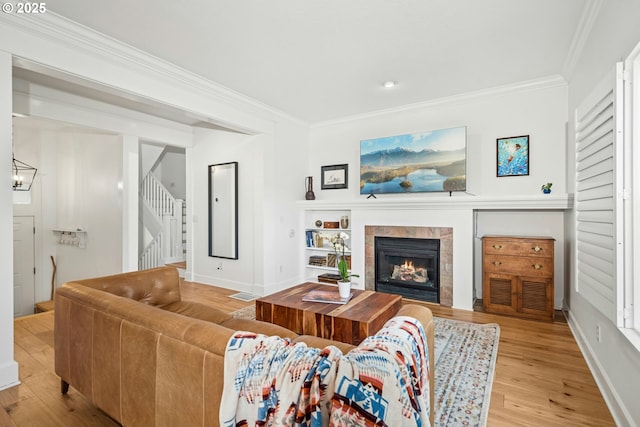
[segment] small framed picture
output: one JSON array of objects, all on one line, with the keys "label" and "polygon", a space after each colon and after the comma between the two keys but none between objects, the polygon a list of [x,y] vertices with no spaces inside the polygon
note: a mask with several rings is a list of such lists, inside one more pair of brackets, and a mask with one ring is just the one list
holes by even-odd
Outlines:
[{"label": "small framed picture", "polygon": [[519,136],[503,138],[498,138],[496,150],[497,156],[497,177],[514,176],[522,176],[529,175],[529,134],[523,136]]},{"label": "small framed picture", "polygon": [[348,188],[348,164],[344,164],[340,165],[322,166],[321,169],[321,190],[330,189],[344,189]]}]

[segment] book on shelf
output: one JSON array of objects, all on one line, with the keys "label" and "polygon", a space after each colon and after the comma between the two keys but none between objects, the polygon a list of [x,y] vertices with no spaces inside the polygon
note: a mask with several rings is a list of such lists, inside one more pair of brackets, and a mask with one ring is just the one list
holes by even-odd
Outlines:
[{"label": "book on shelf", "polygon": [[339,274],[329,273],[325,273],[317,276],[318,281],[321,282],[328,283],[337,284],[340,279],[341,278]]},{"label": "book on shelf", "polygon": [[313,255],[309,257],[309,259],[308,264],[314,266],[325,266],[327,265],[327,261],[325,256]]},{"label": "book on shelf", "polygon": [[302,301],[311,302],[315,302],[337,304],[341,305],[345,304],[352,298],[353,294],[351,294],[346,298],[341,298],[339,294],[337,287],[335,291],[315,290],[310,291],[302,297]]},{"label": "book on shelf", "polygon": [[317,232],[312,230],[307,230],[306,233],[306,243],[307,247],[312,248],[320,248],[324,247],[324,240],[322,236]]}]

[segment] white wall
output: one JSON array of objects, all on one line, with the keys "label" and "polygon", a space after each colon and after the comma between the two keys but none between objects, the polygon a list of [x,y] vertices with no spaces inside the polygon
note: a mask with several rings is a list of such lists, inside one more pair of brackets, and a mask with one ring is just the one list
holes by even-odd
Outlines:
[{"label": "white wall", "polygon": [[[188,195],[189,204],[187,221],[191,228],[189,235],[194,237],[190,243],[192,265],[188,264],[188,268],[193,274],[193,280],[203,283],[213,284],[245,292],[254,292],[253,288],[256,281],[254,274],[256,259],[256,251],[254,223],[254,212],[262,207],[256,205],[253,180],[262,168],[260,155],[261,149],[261,137],[221,131],[197,129],[194,136],[194,147],[186,152],[190,166],[188,173],[192,176],[193,195]],[[238,260],[209,257],[208,240],[209,233],[208,218],[208,166],[214,164],[238,161]]]},{"label": "white wall", "polygon": [[[566,193],[565,127],[567,120],[566,104],[567,100],[567,84],[557,77],[528,84],[517,85],[432,103],[427,103],[367,116],[350,118],[312,127],[308,158],[310,166],[309,173],[314,176],[316,200],[347,200],[367,197],[359,195],[359,141],[366,139],[462,126],[467,126],[467,185],[468,193],[479,195],[515,195],[540,194],[540,186],[547,182],[554,182],[553,193]],[[530,134],[530,176],[496,178],[496,138]],[[349,163],[349,190],[319,190],[321,165]],[[397,197],[401,199],[403,195],[381,195],[377,197]]]},{"label": "white wall", "polygon": [[[12,92],[11,73],[12,60],[11,55],[0,49],[0,101],[0,118],[0,158],[6,159],[0,163],[0,176],[8,177],[2,181],[6,185],[0,185],[0,228],[4,236],[13,236],[13,203],[12,190],[9,184],[11,173],[12,132],[12,106],[10,101]],[[13,238],[8,238],[0,239],[0,292],[0,390],[19,384],[18,371],[18,365],[13,359],[13,303],[14,299],[13,290]]]},{"label": "white wall", "polygon": [[[299,243],[302,238],[299,234],[298,214],[293,202],[304,196],[304,163],[290,161],[304,155],[305,146],[302,142],[307,138],[306,128],[300,125],[280,123],[274,129],[274,134],[250,135],[204,129],[197,129],[194,138],[194,147],[187,152],[189,167],[187,180],[194,193],[188,195],[188,218],[189,236],[195,236],[189,244],[194,266],[188,265],[188,269],[193,273],[192,280],[261,295],[285,288],[299,282]],[[208,257],[208,165],[238,161],[238,203],[239,255],[237,260]]]},{"label": "white wall", "polygon": [[[56,285],[70,280],[122,272],[122,176],[123,158],[121,137],[114,135],[100,134],[96,131],[60,123],[51,123],[25,118],[15,118],[13,136],[15,150],[28,163],[39,169],[32,190],[32,203],[28,205],[14,205],[14,215],[33,215],[36,220],[35,248],[36,264],[36,302],[50,300],[52,271],[51,255],[57,263]],[[59,236],[52,231],[59,228],[88,230],[85,249],[57,243]]]},{"label": "white wall", "polygon": [[185,200],[186,196],[186,157],[183,149],[175,147],[167,147],[167,149],[162,157],[157,169],[156,168],[157,175],[162,183],[168,190],[174,198],[178,199]]},{"label": "white wall", "polygon": [[[610,321],[576,292],[576,275],[572,274],[569,288],[570,324],[618,425],[640,425],[640,407],[638,403],[638,384],[640,384],[640,354]],[[570,77],[568,111],[568,116],[573,118],[574,110],[597,83],[609,72],[613,70],[615,62],[623,60],[640,40],[640,1],[602,1],[599,13],[590,36],[585,42],[584,52],[577,61],[574,73]],[[575,140],[574,135],[575,124],[572,119],[569,124],[569,140],[568,171],[570,192],[574,189],[575,164],[574,149]],[[574,249],[575,233],[574,211],[566,214],[566,241],[571,244],[570,254],[567,258],[571,263],[570,269],[571,273],[575,271]],[[596,340],[596,329],[599,325],[601,334],[601,343]]]},{"label": "white wall", "polygon": [[[309,155],[309,174],[314,176],[316,199],[320,201],[359,202],[366,199],[366,195],[359,195],[359,142],[366,139],[461,126],[467,126],[467,194],[454,192],[453,197],[494,196],[506,197],[513,196],[539,195],[542,183],[553,182],[553,194],[566,194],[566,159],[567,85],[561,78],[550,78],[544,80],[506,87],[419,105],[319,125],[312,128]],[[561,309],[564,293],[564,228],[562,211],[529,212],[523,211],[511,211],[507,214],[497,211],[483,211],[478,217],[476,235],[493,234],[532,236],[543,235],[556,238],[555,307]],[[496,178],[496,138],[530,134],[530,176]],[[475,284],[477,297],[482,298],[481,273],[482,265],[479,247],[471,235],[463,252],[454,251],[454,269],[462,262],[462,267],[475,271],[468,279]],[[320,190],[320,166],[349,163],[349,188],[345,190]],[[473,290],[467,291],[471,283],[463,283],[454,274],[454,286],[464,286],[457,295],[463,298],[453,302],[456,307],[471,308]],[[404,194],[377,195],[378,200],[396,200],[400,203],[408,199]],[[426,201],[434,197],[442,197],[444,193],[410,195],[412,201]],[[354,241],[354,259],[358,259],[357,246]],[[354,218],[353,227],[362,225]],[[428,218],[429,212],[424,210],[423,215]],[[505,214],[509,219],[505,224]]]},{"label": "white wall", "polygon": [[[122,271],[122,243],[123,239],[122,226],[122,190],[120,184],[122,180],[122,142],[119,136],[64,132],[57,135],[55,164],[57,183],[55,206],[43,206],[43,213],[45,217],[55,212],[57,227],[63,229],[73,229],[80,228],[86,231],[86,248],[58,244],[55,249],[57,261],[57,282],[62,283],[73,280],[118,273]],[[44,239],[56,238],[49,230],[44,230]]]}]

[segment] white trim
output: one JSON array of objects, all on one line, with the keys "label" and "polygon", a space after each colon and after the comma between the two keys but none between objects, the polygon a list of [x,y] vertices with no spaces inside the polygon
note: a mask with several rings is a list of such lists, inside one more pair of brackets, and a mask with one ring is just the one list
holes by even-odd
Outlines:
[{"label": "white trim", "polygon": [[[219,125],[249,134],[273,132],[273,122],[280,118],[304,124],[306,123],[272,107],[233,91],[217,83],[190,72],[53,13],[49,12],[35,17],[26,15],[0,14],[0,48],[14,55],[14,64],[30,64],[78,78],[82,78],[89,82],[101,82],[114,88],[149,100],[210,118]],[[124,69],[129,71],[126,79],[116,71]],[[157,91],[159,85],[167,90]]]},{"label": "white trim", "polygon": [[640,152],[640,121],[637,116],[640,111],[640,60],[640,42],[634,48],[625,61],[625,113],[624,117],[626,134],[625,141],[625,193],[628,197],[625,201],[625,230],[627,242],[625,248],[627,265],[625,271],[624,289],[620,289],[624,296],[624,307],[620,307],[625,313],[623,326],[629,329],[621,329],[621,331],[640,352],[640,266],[635,262],[640,252]]},{"label": "white trim", "polygon": [[599,362],[598,358],[586,337],[579,324],[573,317],[569,311],[567,315],[568,324],[579,348],[586,362],[614,420],[617,425],[626,425],[630,426],[634,425],[630,413],[622,403],[622,400],[617,393],[615,388],[606,373],[607,372]]},{"label": "white trim", "polygon": [[624,65],[621,61],[616,64],[616,74],[614,94],[615,96],[615,127],[614,146],[615,178],[616,182],[615,187],[615,232],[616,256],[615,260],[616,278],[616,283],[614,297],[614,306],[616,310],[616,315],[615,317],[617,326],[624,326],[624,319],[622,314],[624,306],[625,260],[625,230],[627,226],[625,218],[624,205],[624,188],[625,163],[624,159],[625,131],[625,119],[624,86],[623,78],[624,70]]},{"label": "white trim", "polygon": [[584,8],[572,40],[569,51],[562,68],[562,75],[567,79],[573,74],[577,62],[581,55],[598,15],[604,0],[588,0]]},{"label": "white trim", "polygon": [[17,362],[13,361],[10,361],[1,365],[0,366],[0,391],[21,384],[19,378],[18,371],[19,367]]},{"label": "white trim", "polygon": [[473,100],[490,96],[499,96],[505,94],[512,94],[568,86],[566,81],[561,75],[553,75],[547,77],[511,84],[499,86],[452,96],[435,99],[401,106],[392,108],[379,110],[367,113],[349,116],[333,120],[315,123],[311,125],[311,129],[345,123],[396,113],[404,113],[422,109],[447,106],[455,104],[468,102]]},{"label": "white trim", "polygon": [[370,209],[374,210],[395,209],[429,209],[448,210],[465,209],[488,210],[568,210],[573,206],[573,194],[562,194],[560,195],[518,196],[499,197],[493,196],[441,196],[417,198],[398,198],[390,196],[384,197],[380,195],[375,199],[368,199],[364,194],[359,200],[341,201],[297,201],[298,205],[304,208],[318,210]]}]

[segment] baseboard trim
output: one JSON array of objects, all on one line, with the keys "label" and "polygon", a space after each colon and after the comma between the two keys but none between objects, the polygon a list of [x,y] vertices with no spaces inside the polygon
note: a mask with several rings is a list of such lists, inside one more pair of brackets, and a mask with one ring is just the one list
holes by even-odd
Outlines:
[{"label": "baseboard trim", "polygon": [[585,335],[579,325],[574,319],[569,310],[565,314],[567,318],[568,324],[599,389],[611,413],[616,425],[634,425],[630,415],[624,406],[620,404],[621,400],[613,387],[609,378],[606,374],[589,343],[585,338]]},{"label": "baseboard trim", "polygon": [[18,367],[19,369],[18,363],[14,361],[10,361],[0,365],[0,390],[2,390],[19,385],[20,385]]}]

